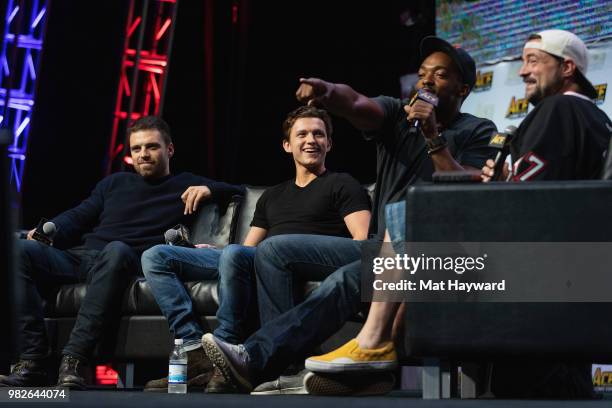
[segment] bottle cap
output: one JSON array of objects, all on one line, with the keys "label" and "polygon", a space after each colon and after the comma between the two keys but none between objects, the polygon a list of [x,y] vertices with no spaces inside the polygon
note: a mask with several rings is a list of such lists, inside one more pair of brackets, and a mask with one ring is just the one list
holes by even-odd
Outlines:
[{"label": "bottle cap", "polygon": [[175,339],[174,342],[175,345],[182,345],[183,343],[183,339]]}]

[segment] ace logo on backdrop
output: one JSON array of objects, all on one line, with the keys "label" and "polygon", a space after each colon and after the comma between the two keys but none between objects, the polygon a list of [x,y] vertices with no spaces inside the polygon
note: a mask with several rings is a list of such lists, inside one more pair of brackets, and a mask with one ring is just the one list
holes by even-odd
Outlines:
[{"label": "ace logo on backdrop", "polygon": [[596,104],[600,105],[604,103],[607,89],[607,83],[602,83],[604,84],[599,84],[594,86],[597,92],[597,96],[595,100]]},{"label": "ace logo on backdrop", "polygon": [[528,112],[528,100],[524,98],[517,99],[514,95],[512,98],[506,114],[506,118],[511,119],[520,118],[526,116]]},{"label": "ace logo on backdrop", "polygon": [[478,92],[489,90],[492,86],[493,76],[493,71],[483,72],[477,70],[476,82],[473,91]]},{"label": "ace logo on backdrop", "polygon": [[608,391],[612,390],[612,372],[611,370],[612,366],[606,365],[598,365],[596,364],[592,366],[592,380],[596,391]]}]

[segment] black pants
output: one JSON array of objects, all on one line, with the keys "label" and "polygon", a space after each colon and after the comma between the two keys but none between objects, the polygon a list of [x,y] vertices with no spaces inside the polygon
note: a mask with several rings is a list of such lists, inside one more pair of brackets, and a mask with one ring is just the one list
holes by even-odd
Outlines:
[{"label": "black pants", "polygon": [[19,240],[17,245],[18,265],[18,274],[17,278],[19,291],[17,294],[18,328],[20,336],[20,358],[25,359],[41,359],[47,357],[49,353],[48,341],[45,328],[42,299],[55,292],[60,285],[74,283],[87,282],[87,292],[81,304],[75,325],[63,353],[72,355],[87,361],[91,356],[95,347],[107,329],[118,321],[124,292],[133,275],[141,272],[139,255],[127,245],[118,241],[110,242],[101,251],[83,248],[76,248],[64,251],[30,240]]}]

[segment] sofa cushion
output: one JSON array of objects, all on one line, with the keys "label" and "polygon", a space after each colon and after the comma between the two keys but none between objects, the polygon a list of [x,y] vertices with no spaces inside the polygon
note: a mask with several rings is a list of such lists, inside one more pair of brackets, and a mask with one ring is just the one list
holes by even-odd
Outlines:
[{"label": "sofa cushion", "polygon": [[230,203],[223,205],[219,205],[215,203],[208,203],[200,208],[196,218],[190,227],[190,240],[194,243],[207,243],[221,248],[229,244],[232,239],[232,224],[237,212],[240,208],[241,197],[235,196]]},{"label": "sofa cushion", "polygon": [[235,231],[232,243],[242,244],[247,235],[250,228],[250,224],[252,220],[257,202],[267,187],[247,186],[245,195],[242,199],[239,211],[236,218]]},{"label": "sofa cushion", "polygon": [[[134,279],[126,292],[122,302],[122,315],[158,316],[162,314],[144,277]],[[63,285],[56,294],[55,298],[48,301],[45,307],[45,316],[50,317],[67,317],[76,316],[87,290],[86,283]],[[202,281],[188,282],[184,284],[194,303],[196,312],[202,316],[214,316],[218,307],[217,280],[213,281]]]}]

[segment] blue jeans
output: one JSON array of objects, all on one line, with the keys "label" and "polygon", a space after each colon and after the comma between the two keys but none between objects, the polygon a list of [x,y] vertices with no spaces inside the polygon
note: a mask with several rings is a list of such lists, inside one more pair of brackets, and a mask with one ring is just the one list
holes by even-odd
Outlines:
[{"label": "blue jeans", "polygon": [[[251,359],[250,373],[255,381],[264,381],[278,377],[291,363],[304,359],[315,348],[341,328],[346,321],[360,310],[360,268],[361,242],[346,238],[311,235],[283,235],[270,238],[258,245],[255,260],[262,327],[247,339],[244,345]],[[296,305],[295,293],[303,288],[303,281],[325,279],[304,301]]]},{"label": "blue jeans", "polygon": [[217,268],[221,250],[213,248],[187,248],[178,246],[156,245],[143,253],[141,258],[143,271],[158,305],[169,323],[169,327],[175,338],[180,338],[184,341],[183,346],[186,351],[199,347],[203,331],[201,327],[199,316],[195,313],[190,296],[182,282],[202,280],[215,280],[218,276]]},{"label": "blue jeans", "polygon": [[393,247],[396,253],[401,254],[405,253],[405,248],[404,243],[406,240],[406,201],[400,201],[385,205],[385,218],[386,226],[390,236]]},{"label": "blue jeans", "polygon": [[216,315],[219,325],[214,332],[215,336],[231,344],[241,344],[246,338],[258,325],[255,276],[254,264],[256,248],[232,244],[224,248],[219,261],[219,307]]},{"label": "blue jeans", "polygon": [[117,241],[110,242],[101,251],[80,247],[64,251],[30,240],[17,240],[18,266],[17,278],[19,291],[17,298],[19,330],[21,336],[20,355],[21,359],[40,359],[48,356],[48,341],[45,328],[42,301],[44,297],[51,296],[54,300],[55,292],[60,285],[82,282],[87,282],[87,291],[79,310],[74,327],[63,352],[85,360],[90,358],[96,345],[103,339],[105,333],[117,333],[111,327],[118,322],[123,295],[133,275],[141,272],[137,253],[124,243]]}]

